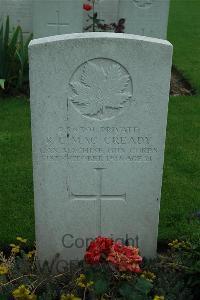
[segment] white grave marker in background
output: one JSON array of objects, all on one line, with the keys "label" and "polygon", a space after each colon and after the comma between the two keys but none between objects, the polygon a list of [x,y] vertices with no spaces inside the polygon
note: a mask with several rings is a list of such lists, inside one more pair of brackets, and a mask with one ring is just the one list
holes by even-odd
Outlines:
[{"label": "white grave marker in background", "polygon": [[[127,33],[154,37],[166,39],[167,31],[169,8],[169,4],[170,0],[96,0],[95,5],[95,10],[98,14],[98,18],[105,20],[105,23],[109,24],[114,22],[116,23],[122,18],[126,19],[125,26],[125,32]],[[91,16],[91,10],[90,13]]]},{"label": "white grave marker in background", "polygon": [[[85,29],[92,21],[86,22],[89,13],[91,17],[92,11],[87,12],[83,10],[83,4],[86,0],[0,0],[0,22],[2,16],[10,15],[11,27],[15,27],[20,24],[25,34],[33,32],[35,37],[43,37],[47,36],[67,33],[82,32],[84,27]],[[170,0],[96,0],[95,7],[99,18],[106,24],[117,23],[121,17],[126,20],[125,27],[125,32],[127,33],[150,36],[160,38],[166,38],[167,30],[169,7]]]},{"label": "white grave marker in background", "polygon": [[33,21],[33,25],[34,37],[37,38],[48,36],[58,35],[60,34],[69,33],[82,32],[83,28],[83,10],[82,6],[83,4],[82,0],[45,0],[39,1],[35,0],[34,3]]},{"label": "white grave marker in background", "polygon": [[170,0],[120,0],[119,10],[119,14],[120,18],[126,18],[125,29],[125,33],[130,33],[166,39],[167,34],[167,30],[169,10],[169,6]]},{"label": "white grave marker in background", "polygon": [[10,22],[10,27],[11,31],[18,25],[20,25],[22,29],[25,36],[28,36],[31,32],[32,34],[32,23],[33,15],[32,17],[33,11],[33,5],[32,0],[0,0],[2,1],[0,5],[0,15],[2,11],[2,13],[4,17],[4,21],[8,15],[9,16]]}]

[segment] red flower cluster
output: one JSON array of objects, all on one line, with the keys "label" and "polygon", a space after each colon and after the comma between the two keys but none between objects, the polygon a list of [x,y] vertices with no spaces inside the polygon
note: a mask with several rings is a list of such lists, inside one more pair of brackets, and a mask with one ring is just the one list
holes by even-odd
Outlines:
[{"label": "red flower cluster", "polygon": [[98,237],[93,241],[91,242],[86,252],[85,257],[85,261],[89,264],[94,264],[99,263],[101,259],[105,258],[109,254],[111,247],[113,244],[113,240],[105,237]]},{"label": "red flower cluster", "polygon": [[139,264],[142,262],[142,258],[139,254],[139,249],[131,246],[124,246],[123,244],[119,243],[115,243],[111,248],[111,250],[107,258],[107,262],[108,261],[114,265],[121,271],[130,271],[136,273],[140,273],[141,271]]},{"label": "red flower cluster", "polygon": [[95,240],[91,242],[87,250],[85,255],[85,259],[86,263],[91,264],[96,264],[103,261],[106,261],[112,264],[116,267],[121,271],[130,271],[136,273],[142,272],[141,271],[139,264],[142,262],[142,258],[143,257],[139,256],[139,249],[132,246],[124,246],[122,243],[118,242],[116,243],[111,239],[104,237],[99,237],[95,239]]},{"label": "red flower cluster", "polygon": [[92,5],[88,4],[83,4],[83,9],[87,11],[90,11],[92,9]]}]

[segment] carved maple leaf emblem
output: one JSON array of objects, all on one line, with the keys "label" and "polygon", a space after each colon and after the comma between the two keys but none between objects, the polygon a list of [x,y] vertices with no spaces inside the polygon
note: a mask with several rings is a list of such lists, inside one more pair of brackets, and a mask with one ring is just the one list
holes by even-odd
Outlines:
[{"label": "carved maple leaf emblem", "polygon": [[132,96],[130,92],[127,89],[130,79],[129,75],[124,74],[120,65],[114,62],[108,66],[104,66],[97,64],[93,61],[88,61],[84,66],[80,78],[76,81],[72,80],[70,84],[72,88],[73,94],[71,98],[72,103],[80,110],[82,114],[87,116],[94,117],[98,119],[104,119],[108,111],[118,110],[122,109],[127,101],[129,101]]}]

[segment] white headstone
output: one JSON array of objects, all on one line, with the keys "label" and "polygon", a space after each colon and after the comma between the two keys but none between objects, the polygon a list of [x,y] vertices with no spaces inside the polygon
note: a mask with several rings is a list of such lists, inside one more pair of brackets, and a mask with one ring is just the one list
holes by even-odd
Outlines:
[{"label": "white headstone", "polygon": [[67,33],[71,33],[82,32],[83,28],[83,4],[82,0],[44,0],[40,1],[34,0],[33,22],[33,26],[34,36],[36,38],[57,35]]},{"label": "white headstone", "polygon": [[126,21],[125,26],[125,32],[130,33],[147,36],[166,39],[167,34],[167,30],[169,10],[169,0],[120,0],[119,14],[120,18],[125,18]]},{"label": "white headstone", "polygon": [[[122,18],[126,19],[125,26],[125,32],[128,33],[148,36],[166,39],[167,31],[169,8],[169,4],[170,0],[96,0],[95,5],[95,10],[98,14],[98,18],[105,20],[105,23],[110,24],[114,22],[116,23]],[[92,13],[90,10],[90,16]]]},{"label": "white headstone", "polygon": [[0,8],[0,9],[3,13],[4,19],[4,21],[7,16],[9,16],[10,23],[10,27],[11,31],[19,25],[20,25],[25,36],[30,34],[31,32],[32,34],[32,15],[33,9],[32,0],[5,0],[3,1],[2,2],[2,8]]},{"label": "white headstone", "polygon": [[51,260],[56,252],[66,259],[81,259],[85,250],[86,240],[100,235],[124,239],[134,239],[138,236],[138,242],[142,255],[153,258],[156,253],[157,237],[163,164],[172,53],[172,47],[169,42],[157,39],[124,34],[104,33],[88,33],[84,34],[73,34],[34,40],[30,43],[30,72],[34,181],[37,246],[40,258]]}]

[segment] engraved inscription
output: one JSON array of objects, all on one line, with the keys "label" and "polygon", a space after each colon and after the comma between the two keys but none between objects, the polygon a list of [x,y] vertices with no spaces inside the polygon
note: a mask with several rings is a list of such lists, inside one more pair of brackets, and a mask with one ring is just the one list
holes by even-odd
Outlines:
[{"label": "engraved inscription", "polygon": [[132,0],[137,7],[142,8],[148,8],[152,6],[153,2],[153,0]]},{"label": "engraved inscription", "polygon": [[115,61],[108,59],[101,58],[90,60],[80,66],[75,72],[70,80],[71,94],[69,98],[76,110],[84,116],[99,120],[103,120],[111,118],[118,114],[131,104],[133,94],[132,87],[132,81],[130,75],[124,67]]},{"label": "engraved inscription", "polygon": [[39,156],[43,159],[53,161],[72,161],[77,162],[81,161],[98,162],[107,162],[111,161],[120,162],[152,162],[156,157],[159,151],[155,144],[153,136],[144,132],[138,127],[108,127],[103,126],[98,128],[94,127],[72,127],[59,127],[55,136],[48,136],[41,145],[39,151]]},{"label": "engraved inscription", "polygon": [[96,205],[97,215],[97,225],[96,223],[97,231],[97,236],[100,236],[102,232],[101,227],[101,223],[102,223],[101,219],[102,211],[102,201],[121,201],[126,202],[126,193],[119,195],[109,195],[103,194],[102,188],[103,170],[106,168],[95,168],[96,173],[97,177],[97,186],[96,184],[97,189],[95,194],[93,195],[82,195],[74,194],[71,190],[69,184],[69,182],[67,182],[67,189],[69,200],[74,201],[95,201]]}]

